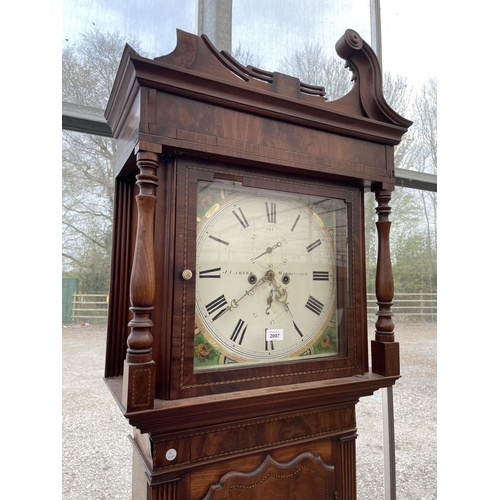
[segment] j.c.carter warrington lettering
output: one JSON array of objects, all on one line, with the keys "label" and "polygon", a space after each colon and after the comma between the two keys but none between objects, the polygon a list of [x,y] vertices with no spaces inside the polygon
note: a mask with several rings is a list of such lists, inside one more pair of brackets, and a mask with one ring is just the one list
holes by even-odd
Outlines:
[{"label": "j.c.carter warrington lettering", "polygon": [[[252,274],[252,271],[243,271],[231,270],[225,269],[227,270],[222,271],[222,274],[227,275],[248,275]],[[304,272],[290,272],[280,271],[276,274],[280,275],[297,276],[306,276],[310,273]]]}]

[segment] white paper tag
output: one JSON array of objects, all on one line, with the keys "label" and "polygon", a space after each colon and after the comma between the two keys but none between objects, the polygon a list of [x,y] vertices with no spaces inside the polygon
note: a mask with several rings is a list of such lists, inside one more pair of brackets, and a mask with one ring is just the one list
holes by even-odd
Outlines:
[{"label": "white paper tag", "polygon": [[283,340],[283,329],[266,329],[266,341],[279,341]]}]

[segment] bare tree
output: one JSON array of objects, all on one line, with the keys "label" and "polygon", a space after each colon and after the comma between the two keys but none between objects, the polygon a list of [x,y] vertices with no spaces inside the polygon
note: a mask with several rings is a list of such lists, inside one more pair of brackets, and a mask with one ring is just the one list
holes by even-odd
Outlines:
[{"label": "bare tree", "polygon": [[335,100],[347,94],[352,89],[351,74],[345,67],[345,62],[335,55],[327,56],[322,47],[318,44],[312,45],[306,44],[304,49],[296,51],[289,57],[287,57],[280,61],[279,67],[282,72],[299,78],[304,83],[313,85],[324,86],[326,93],[326,98],[330,100]]},{"label": "bare tree", "polygon": [[[399,75],[394,75],[385,71],[383,82],[384,96],[388,104],[398,113],[402,116],[407,117],[411,117],[411,106],[413,90],[406,78]],[[399,145],[395,146],[395,157],[394,161],[397,168],[407,168],[412,169],[412,158],[411,153],[415,138],[415,129],[411,126],[407,133],[405,133]]]},{"label": "bare tree", "polygon": [[[396,283],[401,290],[416,287],[430,291],[435,289],[436,261],[435,245],[436,241],[435,232],[431,235],[431,228],[436,228],[435,219],[436,205],[430,204],[429,200],[436,200],[434,193],[397,188],[393,194],[391,204],[393,225],[391,240],[395,259]],[[435,87],[431,82],[416,94],[406,78],[385,72],[383,82],[385,99],[392,108],[401,115],[414,120],[415,123],[403,137],[401,143],[395,147],[395,167],[423,171],[435,173],[437,164],[435,125]],[[320,45],[306,45],[303,50],[297,51],[287,58],[281,61],[280,70],[297,77],[305,83],[324,86],[329,100],[335,100],[347,94],[352,87],[350,71],[346,70],[343,61],[335,56],[328,57]],[[375,274],[376,253],[375,204],[373,194],[366,194],[365,199],[368,287],[371,291]]]},{"label": "bare tree", "polygon": [[413,167],[419,171],[437,174],[437,80],[435,77],[429,79],[421,88],[414,101],[413,106],[413,114],[415,122],[414,127],[418,131],[419,143],[416,165]]},{"label": "bare tree", "polygon": [[[86,283],[87,291],[106,291],[110,260],[114,180],[113,175],[116,151],[114,141],[107,138],[63,131],[63,270],[70,275],[78,277]],[[79,42],[63,50],[63,100],[103,109],[110,94],[119,61],[126,41],[140,53],[140,44],[132,38],[126,40],[117,33],[107,34],[94,31],[82,35]],[[386,73],[384,77],[384,95],[390,106],[400,114],[414,120],[414,124],[395,150],[395,167],[437,173],[437,108],[436,104],[437,86],[435,79],[428,82],[415,94],[406,79]],[[429,288],[433,288],[435,280],[436,230],[437,199],[434,193],[397,189],[392,198],[393,222],[392,241],[398,272],[402,273],[398,278],[399,283],[409,282],[408,272],[414,273],[414,266],[407,263],[422,254],[424,245],[428,268],[418,271],[429,275]],[[279,70],[296,77],[308,84],[324,86],[328,99],[335,100],[347,94],[352,88],[351,73],[338,56],[327,56],[320,45],[308,45],[280,62]],[[366,197],[367,237],[367,265],[369,273],[375,261],[376,236],[374,203],[372,195]],[[243,65],[259,66],[258,60],[248,51],[238,46],[233,55]]]},{"label": "bare tree", "polygon": [[[116,153],[116,145],[114,140],[109,138],[67,131],[63,131],[62,144],[62,247],[63,273],[68,276],[78,277],[82,288],[87,292],[107,291],[110,260],[114,187],[114,169]],[[140,46],[133,38],[125,40],[118,32],[105,34],[95,30],[84,34],[77,42],[63,50],[62,59],[63,78],[62,87],[63,101],[104,109],[110,94],[118,66],[126,41],[138,51]]]},{"label": "bare tree", "polygon": [[250,65],[256,67],[260,67],[260,63],[258,58],[252,53],[251,53],[249,49],[243,49],[240,42],[236,49],[232,51],[232,56],[241,64],[244,66]]},{"label": "bare tree", "polygon": [[[429,79],[421,88],[414,101],[413,109],[415,122],[415,126],[419,140],[415,156],[415,169],[421,171],[437,175],[437,80],[435,77]],[[436,274],[437,224],[437,193],[420,191],[420,194],[427,227],[427,242],[426,249],[429,256],[429,262],[433,262],[433,267],[429,270]]]}]

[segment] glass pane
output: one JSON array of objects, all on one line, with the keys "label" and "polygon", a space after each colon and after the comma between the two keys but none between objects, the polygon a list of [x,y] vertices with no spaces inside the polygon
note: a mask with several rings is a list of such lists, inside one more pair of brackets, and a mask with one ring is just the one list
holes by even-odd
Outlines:
[{"label": "glass pane", "polygon": [[[384,92],[386,100],[398,113],[414,122],[408,133],[404,136],[400,145],[395,148],[395,167],[437,175],[437,53],[435,49],[437,29],[437,21],[434,12],[437,6],[429,0],[425,0],[417,4],[409,2],[400,2],[396,0],[381,0],[381,12],[384,82]],[[425,36],[422,35],[422,26],[425,26]],[[435,193],[432,198],[437,201]]]},{"label": "glass pane", "polygon": [[[233,0],[232,51],[235,58],[244,64],[249,64],[270,71],[278,71],[295,76],[304,83],[325,86],[328,98],[335,98],[346,94],[349,88],[350,72],[343,68],[344,64],[335,51],[335,44],[348,28],[355,29],[365,40],[370,41],[370,12],[368,0],[357,0],[333,2],[329,0],[316,0],[311,8],[301,0],[278,0],[270,2],[266,0]],[[343,82],[341,89],[332,80],[332,75]]]},{"label": "glass pane", "polygon": [[67,131],[63,131],[62,144],[62,245],[63,257],[62,261],[63,278],[77,279],[78,285],[75,290],[81,294],[108,294],[109,286],[114,188],[114,170],[116,158],[116,141],[113,139]]},{"label": "glass pane", "polygon": [[[394,386],[394,420],[396,459],[396,482],[398,495],[404,499],[437,498],[437,222],[435,193],[397,187],[391,199],[391,251],[394,279],[393,319],[395,326],[395,340],[400,343],[401,377]],[[359,432],[357,443],[358,471],[357,471],[359,498],[384,498],[384,474],[382,400],[383,395],[379,389],[372,397],[362,398],[357,406],[357,421]],[[374,194],[368,192],[365,196],[365,217],[366,253],[368,303],[368,334],[370,338],[374,337],[377,306],[375,292],[377,238]]]},{"label": "glass pane", "polygon": [[290,360],[334,357],[340,354],[340,345],[346,341],[345,320],[342,315],[346,302],[345,266],[347,251],[347,206],[345,200],[265,189],[248,188],[231,184],[200,182],[198,186],[198,207],[196,283],[196,320],[194,366],[195,371],[222,369]]},{"label": "glass pane", "polygon": [[84,33],[96,31],[103,34],[116,32],[126,39],[139,41],[145,53],[140,54],[156,57],[167,54],[176,46],[176,28],[191,32],[196,33],[197,10],[198,4],[197,0],[72,0],[62,0],[62,38],[63,48],[78,42]]},{"label": "glass pane", "polygon": [[126,43],[143,56],[152,58],[170,53],[176,46],[176,27],[195,34],[197,14],[197,0],[170,1],[150,0],[143,1],[131,0],[124,2],[116,0],[64,0],[62,7],[63,28],[62,35],[63,62],[62,67],[63,86],[62,99],[67,102],[104,109],[110,94],[120,59]]},{"label": "glass pane", "polygon": [[383,64],[384,70],[399,75],[408,79],[413,86],[418,87],[431,78],[436,78],[438,63],[436,44],[438,30],[437,3],[432,0],[422,0],[418,2],[403,2],[399,0],[381,0],[381,13]]},{"label": "glass pane", "polygon": [[[433,294],[425,299],[433,302],[421,310],[417,306],[420,300],[415,295],[414,302],[406,308],[399,304],[400,310],[393,310],[396,319],[403,315],[405,320],[409,315],[413,320],[422,317],[432,321],[436,321],[436,310],[435,295],[437,291],[437,206],[436,193],[397,187],[392,194],[391,205],[391,252],[394,280],[395,295],[402,294]],[[367,290],[370,298],[374,301],[377,241],[375,207],[375,202],[373,193],[366,193],[365,198],[365,226],[367,281]],[[375,306],[372,302],[371,307],[375,311]],[[400,299],[410,300],[408,296]]]}]

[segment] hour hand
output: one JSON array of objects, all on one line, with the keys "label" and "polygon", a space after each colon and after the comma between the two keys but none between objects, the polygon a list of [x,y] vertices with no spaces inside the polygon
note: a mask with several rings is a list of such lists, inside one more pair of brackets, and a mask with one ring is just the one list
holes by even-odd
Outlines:
[{"label": "hour hand", "polygon": [[266,254],[268,254],[272,253],[273,250],[281,246],[282,244],[281,242],[277,242],[276,244],[270,247],[267,247],[266,250],[256,257],[252,258],[252,262],[254,262],[261,257]]}]

